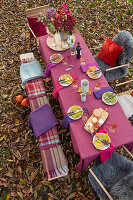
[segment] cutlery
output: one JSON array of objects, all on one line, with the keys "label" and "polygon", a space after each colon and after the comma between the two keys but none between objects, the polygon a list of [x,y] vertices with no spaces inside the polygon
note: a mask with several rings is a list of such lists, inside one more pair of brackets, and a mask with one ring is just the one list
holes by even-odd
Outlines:
[{"label": "cutlery", "polygon": [[104,100],[106,100],[110,97],[113,96],[114,93],[111,93],[110,95],[104,98]]},{"label": "cutlery", "polygon": [[110,144],[111,144],[111,143],[107,141],[96,135],[96,138],[100,140],[102,142],[107,145]]},{"label": "cutlery", "polygon": [[113,95],[106,99],[105,102],[106,102],[116,96],[116,94],[113,94]]},{"label": "cutlery", "polygon": [[73,111],[66,114],[69,116],[70,116],[77,113],[81,112],[83,110],[79,109],[81,110]]},{"label": "cutlery", "polygon": [[101,72],[101,70],[97,70],[89,73],[86,73],[89,75]]},{"label": "cutlery", "polygon": [[64,83],[69,80],[72,80],[72,78],[68,79],[63,79],[57,81],[60,83]]},{"label": "cutlery", "polygon": [[66,71],[68,71],[72,69],[73,68],[67,68]]}]

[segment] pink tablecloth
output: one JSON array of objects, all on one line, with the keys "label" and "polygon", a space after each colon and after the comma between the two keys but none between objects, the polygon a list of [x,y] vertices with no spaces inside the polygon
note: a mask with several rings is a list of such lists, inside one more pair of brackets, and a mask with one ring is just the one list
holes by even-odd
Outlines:
[{"label": "pink tablecloth", "polygon": [[[101,100],[102,99],[97,100],[93,95],[87,95],[87,99],[86,102],[81,102],[79,93],[70,86],[59,91],[59,100],[62,111],[65,116],[69,107],[73,105],[79,105],[84,108],[87,108],[90,114],[92,113],[94,109],[99,108],[107,109],[109,116],[105,123],[107,130],[110,122],[116,122],[118,126],[115,133],[109,135],[113,144],[116,148],[122,145],[126,144],[133,143],[133,129],[130,123],[126,117],[123,111],[118,102],[112,106],[105,105]],[[79,155],[81,160],[76,167],[77,171],[81,171],[83,167],[83,169],[87,169],[89,164],[96,159],[99,155],[99,151],[93,146],[92,141],[92,136],[87,132],[83,128],[83,123],[81,119],[80,119],[70,124],[70,130],[72,142],[75,153]],[[83,78],[88,79],[90,84],[90,88],[94,91],[94,86],[96,81],[89,78],[80,68],[80,63],[79,59],[76,59],[76,56],[71,56],[68,61],[68,65],[63,67],[62,63],[51,69],[51,73],[53,84],[55,83],[62,74],[71,73],[75,73],[79,79],[80,82]],[[51,55],[56,52],[48,47],[46,43],[47,36],[42,36],[39,40],[39,51],[43,58],[46,63],[47,64]],[[91,63],[95,64],[95,61],[93,57],[83,39],[80,34],[75,34],[76,40],[76,45],[79,40],[82,50],[82,55],[86,60],[86,64]],[[105,87],[109,85],[103,75],[97,80],[102,83],[100,87]],[[64,70],[70,66],[72,63],[74,66],[72,70],[67,72]],[[70,54],[70,49],[59,53],[66,55]]]}]

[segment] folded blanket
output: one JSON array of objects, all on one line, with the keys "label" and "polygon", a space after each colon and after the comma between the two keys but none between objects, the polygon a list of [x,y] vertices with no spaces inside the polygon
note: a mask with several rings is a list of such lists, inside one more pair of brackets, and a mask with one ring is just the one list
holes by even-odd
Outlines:
[{"label": "folded blanket", "polygon": [[118,100],[124,112],[127,117],[128,118],[132,116],[133,114],[133,97],[130,95],[121,95],[123,96],[118,96]]},{"label": "folded blanket", "polygon": [[[66,128],[69,128],[69,123],[74,121],[76,121],[70,118],[69,117],[67,114],[63,119],[61,123],[62,126]],[[89,114],[88,109],[84,108],[83,107],[83,111],[84,111]]]},{"label": "folded blanket", "polygon": [[34,136],[37,138],[42,134],[58,124],[58,122],[53,112],[48,104],[46,104],[37,109],[31,112],[29,119],[29,127],[32,127],[34,131]]},{"label": "folded blanket", "polygon": [[43,150],[50,148],[52,148],[56,146],[60,145],[60,142],[58,133],[56,127],[53,127],[53,128],[42,134],[38,137],[38,141],[40,146],[40,151]]},{"label": "folded blanket", "polygon": [[44,78],[44,76],[40,63],[37,61],[32,61],[34,62],[26,63],[21,64],[20,69],[20,74],[22,82],[22,85],[26,84],[24,83],[26,82],[33,79],[41,77]]},{"label": "folded blanket", "polygon": [[[111,144],[108,148],[104,150],[100,150],[100,158],[101,162],[105,162],[107,159],[112,157],[112,154],[115,148],[112,143]],[[104,125],[96,132],[101,133],[106,133],[109,131],[107,131],[105,126]]]},{"label": "folded blanket", "polygon": [[25,84],[27,93],[29,100],[43,96],[47,95],[46,94],[44,85],[43,80],[42,78],[37,78],[26,82]]},{"label": "folded blanket", "polygon": [[49,77],[50,75],[50,69],[54,67],[60,63],[61,61],[57,63],[53,63],[49,62],[47,65],[45,72],[45,78]]},{"label": "folded blanket", "polygon": [[[60,82],[56,82],[54,85],[54,89],[52,94],[54,98],[58,98],[58,91],[65,87],[66,86],[62,86],[58,83]],[[73,79],[73,80],[78,78],[77,77],[73,72],[72,74],[70,74]]]},{"label": "folded blanket", "polygon": [[103,88],[97,91],[93,92],[94,95],[96,99],[100,99],[105,92],[113,92],[113,89],[110,87],[106,87],[104,88]]}]

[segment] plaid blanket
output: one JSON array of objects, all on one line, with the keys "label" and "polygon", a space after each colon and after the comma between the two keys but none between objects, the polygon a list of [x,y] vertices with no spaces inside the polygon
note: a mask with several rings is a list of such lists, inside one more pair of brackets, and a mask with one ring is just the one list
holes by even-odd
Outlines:
[{"label": "plaid blanket", "polygon": [[25,84],[27,93],[29,100],[42,96],[45,96],[46,94],[44,86],[43,79],[41,78],[37,78],[26,82]]},{"label": "plaid blanket", "polygon": [[40,149],[40,151],[45,149],[54,147],[60,145],[60,143],[59,136],[58,136],[56,127],[51,128],[49,131],[48,131],[39,136],[38,138]]},{"label": "plaid blanket", "polygon": [[[44,176],[47,177],[48,180],[52,180],[67,175],[69,170],[68,167],[66,159],[61,146],[60,143],[59,138],[56,127],[51,128],[51,129],[40,136],[39,136],[38,140],[40,147],[41,154],[44,167]],[[46,96],[40,96],[42,97],[34,98],[29,100],[31,109],[32,111],[42,106],[47,103],[49,104],[48,100]],[[34,79],[34,83],[36,83],[36,79]],[[29,80],[27,83],[27,87],[29,82]]]}]

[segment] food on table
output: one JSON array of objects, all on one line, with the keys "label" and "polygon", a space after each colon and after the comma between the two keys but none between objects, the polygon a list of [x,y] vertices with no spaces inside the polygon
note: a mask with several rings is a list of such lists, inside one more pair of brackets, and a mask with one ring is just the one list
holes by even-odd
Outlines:
[{"label": "food on table", "polygon": [[[51,59],[54,59],[54,62],[60,62],[62,58],[63,57],[59,54],[53,54],[51,57]],[[57,59],[56,60],[56,58],[57,58]]]},{"label": "food on table", "polygon": [[104,122],[104,120],[103,119],[99,119],[99,123],[101,126]]},{"label": "food on table", "polygon": [[[108,112],[107,111],[102,109],[103,108],[98,108],[100,109],[95,109],[93,112],[93,113],[87,121],[84,127],[84,129],[93,135],[104,123],[108,116]],[[89,126],[89,123],[93,124]]]},{"label": "food on table", "polygon": [[[101,141],[100,138],[107,141],[108,142],[110,142],[110,137],[109,139],[108,133],[104,134],[104,135],[97,133],[96,132],[96,136],[99,136],[95,138],[97,139],[93,142],[93,143],[97,149],[102,149],[105,144],[103,144],[105,143]],[[99,138],[98,139],[98,137],[99,137]]]},{"label": "food on table", "polygon": [[[70,74],[64,74],[66,75],[62,75],[60,78],[60,80],[64,80],[64,82],[68,84],[72,82],[72,76],[71,78]],[[69,79],[70,79],[70,80],[69,81]]]},{"label": "food on table", "polygon": [[96,66],[92,65],[94,66],[90,66],[89,68],[89,72],[93,72],[97,70]]},{"label": "food on table", "polygon": [[102,113],[100,109],[96,109],[93,111],[93,115],[97,118],[100,118]]},{"label": "food on table", "polygon": [[[73,114],[72,113],[72,117],[75,118],[79,117],[83,112],[83,109],[82,111],[80,106],[78,106],[74,105],[72,108],[72,112],[76,112]],[[81,111],[80,112],[80,110],[81,110]]]},{"label": "food on table", "polygon": [[[107,103],[111,102],[113,104],[117,101],[117,97],[115,96],[111,98],[111,97],[110,95],[109,99],[104,100],[104,102],[108,102]],[[106,92],[103,94],[103,98],[106,98],[112,93],[112,97],[114,94],[115,93],[110,92]]]},{"label": "food on table", "polygon": [[96,123],[97,122],[97,118],[95,117],[92,118],[92,123]]},{"label": "food on table", "polygon": [[26,107],[30,106],[29,105],[29,100],[30,99],[26,98],[22,100],[21,105],[21,106]]},{"label": "food on table", "polygon": [[88,124],[87,122],[87,127],[92,128],[93,124],[89,122]]},{"label": "food on table", "polygon": [[23,96],[21,95],[17,95],[16,97],[16,101],[19,103],[21,103],[23,99]]}]

